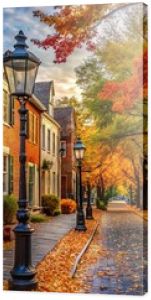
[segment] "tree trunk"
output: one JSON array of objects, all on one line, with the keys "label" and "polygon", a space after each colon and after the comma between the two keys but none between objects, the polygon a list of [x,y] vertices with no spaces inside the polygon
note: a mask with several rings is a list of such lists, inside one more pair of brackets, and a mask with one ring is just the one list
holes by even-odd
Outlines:
[{"label": "tree trunk", "polygon": [[140,194],[140,183],[139,176],[137,176],[137,181],[136,194],[136,204],[138,208],[141,208]]}]

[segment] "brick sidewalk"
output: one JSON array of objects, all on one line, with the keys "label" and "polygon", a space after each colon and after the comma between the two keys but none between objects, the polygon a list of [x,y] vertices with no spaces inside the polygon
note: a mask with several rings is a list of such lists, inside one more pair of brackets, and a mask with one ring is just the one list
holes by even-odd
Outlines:
[{"label": "brick sidewalk", "polygon": [[[33,265],[37,265],[49,251],[51,251],[57,242],[72,228],[74,228],[76,220],[74,219],[76,218],[75,214],[71,214],[69,215],[60,215],[51,219],[48,223],[42,223],[38,225],[38,229],[36,230],[32,236],[32,261]],[[14,253],[14,249],[10,249],[12,250],[4,250],[3,255],[3,278],[4,280],[8,280],[10,275],[10,271],[13,266]]]}]

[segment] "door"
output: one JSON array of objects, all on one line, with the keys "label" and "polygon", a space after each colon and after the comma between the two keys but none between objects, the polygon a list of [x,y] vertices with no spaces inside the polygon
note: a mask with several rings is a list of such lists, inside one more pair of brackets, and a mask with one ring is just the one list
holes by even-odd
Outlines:
[{"label": "door", "polygon": [[66,176],[61,176],[61,198],[66,198],[67,196],[67,180]]},{"label": "door", "polygon": [[29,198],[29,206],[31,206],[31,208],[34,204],[34,198],[35,194],[34,196],[35,192],[34,194],[35,188],[35,166],[29,166],[29,196],[28,194]]}]

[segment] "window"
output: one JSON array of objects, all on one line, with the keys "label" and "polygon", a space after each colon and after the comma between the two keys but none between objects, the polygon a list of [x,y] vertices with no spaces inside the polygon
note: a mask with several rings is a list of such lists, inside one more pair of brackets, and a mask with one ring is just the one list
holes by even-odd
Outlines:
[{"label": "window", "polygon": [[3,158],[3,190],[4,194],[8,194],[8,178],[9,180],[8,175],[8,155],[4,155]]},{"label": "window", "polygon": [[47,187],[47,193],[50,194],[51,182],[51,172],[49,169],[48,174],[47,180],[48,178]]},{"label": "window", "polygon": [[50,152],[51,150],[51,132],[49,128],[47,131],[47,151]]},{"label": "window", "polygon": [[5,123],[9,123],[9,96],[7,91],[5,90],[3,90],[3,119]]},{"label": "window", "polygon": [[34,144],[34,130],[35,132],[34,127],[35,123],[34,122],[34,115],[35,114],[31,113],[31,124],[30,122],[31,130],[31,140]]},{"label": "window", "polygon": [[42,173],[42,185],[41,183],[42,193],[44,196],[45,192],[45,187],[46,177],[45,179],[46,175],[45,177],[46,173],[44,170]]},{"label": "window", "polygon": [[42,125],[42,149],[45,150],[45,125]]},{"label": "window", "polygon": [[56,141],[55,138],[56,140],[55,134],[54,132],[53,135],[53,155],[55,155],[56,151]]},{"label": "window", "polygon": [[62,149],[61,157],[66,157],[67,152],[67,148],[66,141],[61,141],[60,145],[61,151]]},{"label": "window", "polygon": [[4,154],[3,157],[3,193],[6,194],[11,194],[13,193],[13,189],[14,185],[13,180],[14,176],[13,175],[14,169],[13,165],[14,167],[14,161],[13,156],[6,154]]},{"label": "window", "polygon": [[57,173],[53,172],[53,192],[55,195],[56,187],[56,174]]},{"label": "window", "polygon": [[29,112],[29,139],[32,143],[37,144],[38,142],[38,119],[35,114],[30,111]]},{"label": "window", "polygon": [[39,122],[38,117],[35,116],[35,143],[38,144],[39,138]]}]

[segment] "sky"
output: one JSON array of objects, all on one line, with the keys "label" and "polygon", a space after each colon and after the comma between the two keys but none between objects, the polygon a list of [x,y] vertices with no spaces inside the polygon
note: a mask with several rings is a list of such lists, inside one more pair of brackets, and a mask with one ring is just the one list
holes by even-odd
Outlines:
[{"label": "sky", "polygon": [[[33,38],[43,40],[47,35],[52,33],[51,28],[45,24],[39,21],[39,18],[33,17],[33,10],[41,10],[47,14],[52,14],[54,10],[53,6],[29,7],[4,8],[3,13],[4,13],[3,24],[3,28],[4,32],[3,37],[4,45],[3,50],[5,51],[8,49],[13,50],[13,46],[15,42],[14,36],[21,30],[23,30],[25,35],[28,37],[27,42],[29,48],[41,61],[41,63],[36,81],[49,81],[53,80],[54,81],[56,100],[64,96],[70,97],[75,95],[77,99],[81,100],[81,91],[79,87],[76,83],[76,77],[75,68],[83,63],[88,57],[93,55],[91,52],[86,50],[84,46],[79,49],[75,49],[73,53],[67,59],[67,63],[55,64],[53,63],[54,57],[54,53],[52,49],[46,50],[39,48],[29,41]],[[107,27],[111,36],[111,28],[119,33],[124,26],[122,15],[124,15],[124,10],[114,15],[113,20],[111,17],[111,27],[109,27],[109,20],[108,18],[99,25],[98,29],[100,37],[100,45],[103,45],[103,37],[106,33]],[[138,9],[138,5],[136,2],[136,9]]]},{"label": "sky", "polygon": [[69,97],[72,96],[76,96],[80,101],[81,95],[80,97],[81,92],[80,88],[76,84],[76,76],[74,68],[81,64],[85,58],[91,54],[84,47],[81,49],[76,49],[72,55],[68,58],[66,63],[58,64],[53,64],[54,55],[53,50],[45,50],[34,45],[30,41],[30,39],[35,38],[40,40],[47,36],[47,34],[50,34],[50,29],[47,25],[40,22],[38,18],[33,17],[32,11],[40,9],[44,12],[49,13],[53,13],[53,7],[19,7],[17,8],[4,8],[3,13],[3,32],[4,30],[3,39],[4,44],[3,47],[5,52],[8,49],[12,50],[15,41],[14,36],[20,31],[18,30],[23,30],[28,39],[26,41],[28,45],[30,50],[41,60],[41,64],[39,68],[38,75],[36,81],[47,81],[54,80],[56,99],[65,96]]}]

